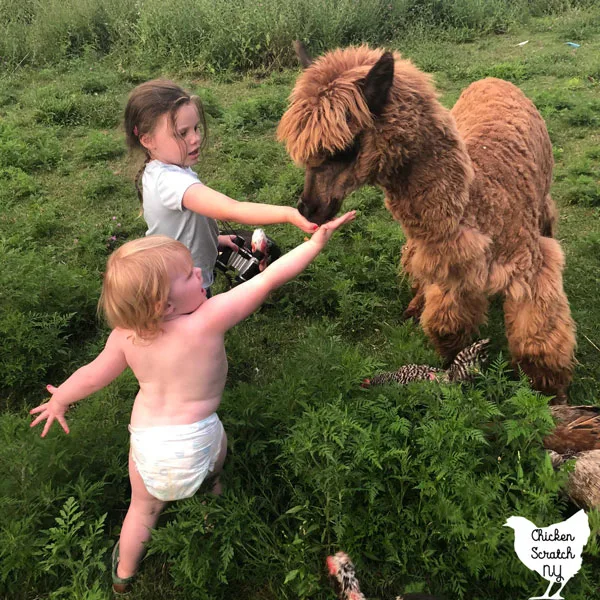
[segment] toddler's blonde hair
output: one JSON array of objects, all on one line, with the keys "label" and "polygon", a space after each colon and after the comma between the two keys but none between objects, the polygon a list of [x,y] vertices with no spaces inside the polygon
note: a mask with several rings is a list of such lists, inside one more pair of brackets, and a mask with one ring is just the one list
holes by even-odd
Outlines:
[{"label": "toddler's blonde hair", "polygon": [[112,253],[108,260],[99,305],[99,309],[105,316],[112,329],[118,327],[133,331],[135,340],[151,340],[159,334],[167,305],[170,289],[170,273],[184,271],[193,267],[191,254],[185,245],[164,235],[154,235],[128,242]]}]

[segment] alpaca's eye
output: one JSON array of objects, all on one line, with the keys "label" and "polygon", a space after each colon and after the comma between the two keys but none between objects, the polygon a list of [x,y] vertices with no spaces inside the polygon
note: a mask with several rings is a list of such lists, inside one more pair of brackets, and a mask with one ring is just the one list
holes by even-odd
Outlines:
[{"label": "alpaca's eye", "polygon": [[317,168],[323,164],[324,160],[325,159],[321,156],[317,155],[306,160],[305,165],[306,167],[311,168]]},{"label": "alpaca's eye", "polygon": [[339,162],[351,162],[355,159],[358,154],[359,150],[359,144],[357,139],[354,139],[346,148],[331,155],[329,158],[330,161]]}]

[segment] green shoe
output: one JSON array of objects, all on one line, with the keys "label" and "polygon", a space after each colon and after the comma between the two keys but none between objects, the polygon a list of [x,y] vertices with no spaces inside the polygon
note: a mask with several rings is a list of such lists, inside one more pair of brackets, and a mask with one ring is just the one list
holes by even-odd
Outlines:
[{"label": "green shoe", "polygon": [[117,574],[117,570],[119,559],[119,542],[117,541],[113,550],[112,557],[112,573],[113,591],[117,594],[127,594],[130,590],[131,583],[133,582],[135,576],[131,576],[126,578],[120,578]]}]

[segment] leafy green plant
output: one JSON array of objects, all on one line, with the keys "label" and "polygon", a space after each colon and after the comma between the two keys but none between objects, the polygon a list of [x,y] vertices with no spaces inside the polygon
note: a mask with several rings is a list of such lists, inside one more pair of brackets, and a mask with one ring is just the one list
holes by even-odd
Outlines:
[{"label": "leafy green plant", "polygon": [[111,197],[122,195],[132,195],[133,186],[132,183],[110,169],[97,167],[89,170],[84,192],[84,198],[92,203],[102,202]]},{"label": "leafy green plant", "polygon": [[[382,45],[394,37],[401,38],[412,32],[442,32],[458,42],[471,41],[486,32],[505,33],[529,15],[567,10],[571,6],[592,7],[591,0],[578,2],[555,0],[548,9],[542,9],[540,3],[531,4],[523,0],[501,1],[450,0],[445,2],[434,0],[407,0],[403,2],[384,0],[338,0],[331,2],[308,0],[289,6],[277,0],[218,2],[177,0],[167,9],[157,0],[148,0],[141,5],[133,0],[67,1],[46,0],[37,3],[27,2],[17,11],[8,5],[0,14],[7,14],[0,21],[0,54],[9,65],[25,62],[39,65],[96,54],[102,56],[117,50],[136,56],[137,61],[156,66],[165,62],[211,73],[254,69],[264,71],[295,63],[289,40],[297,37],[310,43],[312,51],[320,52],[328,48],[365,42]],[[588,38],[595,29],[584,19],[569,24],[571,33]]]},{"label": "leafy green plant", "polygon": [[223,109],[218,99],[212,90],[204,88],[199,91],[198,94],[201,100],[205,113],[211,117],[218,120],[223,116]]},{"label": "leafy green plant", "polygon": [[125,154],[125,147],[122,139],[100,131],[92,131],[81,144],[80,149],[82,159],[88,162],[104,161],[120,157]]},{"label": "leafy green plant", "polygon": [[580,175],[571,179],[569,188],[565,195],[565,199],[569,202],[575,204],[579,204],[583,206],[600,206],[600,184],[596,178],[585,175]]},{"label": "leafy green plant", "polygon": [[13,124],[0,122],[0,167],[15,167],[27,172],[37,169],[49,169],[56,166],[62,158],[62,149],[54,131],[50,128],[35,132],[18,128]]},{"label": "leafy green plant", "polygon": [[256,98],[248,101],[237,103],[228,110],[223,119],[224,127],[231,132],[243,133],[249,130],[264,131],[274,126],[282,116],[286,106],[286,102],[285,97],[279,95],[260,98]]},{"label": "leafy green plant", "polygon": [[10,166],[8,167],[0,168],[0,200],[7,205],[27,198],[35,193],[37,187],[34,179],[20,168]]},{"label": "leafy green plant", "polygon": [[95,324],[95,306],[97,299],[98,282],[87,277],[84,271],[53,263],[52,254],[45,251],[23,251],[1,243],[4,259],[4,267],[0,272],[0,330],[3,340],[0,350],[0,388],[5,392],[19,390],[21,395],[40,388],[46,374],[65,363],[71,354],[66,340],[73,334],[84,335]]},{"label": "leafy green plant", "polygon": [[51,85],[50,87],[39,91],[36,105],[35,118],[39,123],[62,126],[87,125],[99,127],[113,127],[119,122],[121,108],[117,100],[109,95],[84,95],[60,90]]},{"label": "leafy green plant", "polygon": [[[68,437],[62,432],[51,432],[44,440],[28,427],[30,419],[25,410],[13,414],[3,411],[0,415],[0,477],[3,483],[0,490],[0,587],[7,598],[25,599],[32,588],[43,597],[78,598],[96,590],[90,598],[108,598],[108,578],[102,576],[104,568],[96,563],[106,563],[106,547],[115,543],[108,530],[122,516],[111,514],[113,505],[121,507],[126,500],[126,438],[104,423],[107,418],[114,420],[123,403],[117,399],[111,402],[106,394],[85,405],[69,412],[69,421],[74,430]],[[57,524],[56,515],[60,506],[62,523]],[[79,417],[80,413],[89,414],[87,419]],[[36,404],[43,398],[37,393]],[[124,381],[120,389],[127,389]],[[79,472],[83,463],[85,472]]]},{"label": "leafy green plant", "polygon": [[473,80],[480,79],[487,77],[494,77],[518,83],[530,78],[530,76],[528,65],[520,61],[516,62],[510,62],[498,63],[485,68],[477,67],[471,72],[471,77]]},{"label": "leafy green plant", "polygon": [[37,540],[38,528],[38,520],[36,515],[31,514],[12,519],[4,519],[0,531],[0,584],[5,591],[13,591],[18,586],[35,586],[40,577],[40,572],[32,572],[31,565],[38,559],[35,555],[41,543]]},{"label": "leafy green plant", "polygon": [[595,103],[591,103],[587,105],[580,105],[572,111],[566,114],[567,121],[570,125],[577,126],[592,126],[596,124],[598,120],[597,113],[600,108],[600,104]]},{"label": "leafy green plant", "polygon": [[[560,519],[559,491],[567,475],[554,472],[541,447],[541,439],[554,426],[544,398],[529,391],[524,381],[511,380],[502,361],[496,362],[473,389],[432,385],[388,386],[364,392],[357,386],[357,378],[370,368],[358,355],[348,361],[350,349],[339,338],[333,346],[310,337],[302,342],[293,358],[303,369],[294,373],[292,363],[286,360],[287,384],[293,395],[285,412],[272,413],[270,385],[263,389],[262,409],[240,388],[229,393],[226,427],[237,430],[230,460],[232,465],[224,498],[205,503],[191,499],[178,507],[168,525],[156,533],[151,551],[168,555],[176,582],[191,596],[224,598],[243,589],[251,577],[279,598],[325,598],[327,588],[321,573],[324,555],[342,548],[354,557],[366,595],[389,597],[416,582],[426,582],[430,592],[477,598],[502,598],[536,589],[537,581],[522,565],[512,550],[512,542],[502,526],[509,514],[527,515],[536,522],[549,523]],[[332,381],[319,377],[318,366],[326,355],[339,368]],[[581,577],[577,588],[582,595],[591,581]],[[272,426],[267,444],[260,444],[261,434]]]},{"label": "leafy green plant", "polygon": [[105,556],[109,547],[103,538],[106,514],[91,522],[86,522],[79,504],[74,497],[69,497],[55,519],[56,525],[41,533],[43,546],[40,551],[41,568],[58,579],[68,580],[51,594],[51,598],[81,598],[87,600],[103,600],[107,597],[100,578],[106,571]]},{"label": "leafy green plant", "polygon": [[598,150],[597,148],[591,148],[586,151],[583,157],[569,162],[565,169],[561,169],[557,174],[557,178],[561,183],[561,190],[566,201],[572,204],[578,204],[582,206],[600,206],[600,167],[597,162],[596,157]]},{"label": "leafy green plant", "polygon": [[115,87],[119,79],[119,74],[112,72],[108,73],[103,71],[94,71],[92,66],[89,71],[82,77],[81,86],[81,90],[87,94],[96,95],[108,92]]},{"label": "leafy green plant", "polygon": [[0,354],[0,385],[2,389],[19,386],[23,389],[37,387],[48,370],[59,365],[64,361],[67,354],[65,333],[71,320],[74,315],[49,314],[12,312],[4,315],[0,322],[0,334],[4,340]]}]

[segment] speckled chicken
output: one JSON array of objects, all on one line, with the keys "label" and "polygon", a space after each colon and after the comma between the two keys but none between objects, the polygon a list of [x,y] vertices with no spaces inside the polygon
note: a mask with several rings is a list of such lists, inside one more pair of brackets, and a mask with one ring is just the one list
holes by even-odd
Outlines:
[{"label": "speckled chicken", "polygon": [[368,387],[390,383],[406,384],[414,381],[435,380],[444,383],[464,382],[469,381],[479,372],[488,359],[487,350],[490,339],[484,339],[476,342],[462,350],[456,357],[449,368],[445,370],[427,365],[421,365],[411,364],[400,367],[397,371],[381,373],[363,381],[362,387]]},{"label": "speckled chicken", "polygon": [[[356,577],[354,565],[348,555],[343,552],[339,552],[334,555],[327,557],[326,561],[328,573],[340,600],[366,600],[366,598],[360,590],[360,585]],[[417,593],[409,593],[397,596],[395,600],[441,600],[438,598],[427,594]]]}]

